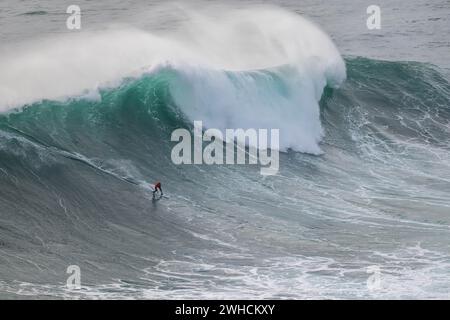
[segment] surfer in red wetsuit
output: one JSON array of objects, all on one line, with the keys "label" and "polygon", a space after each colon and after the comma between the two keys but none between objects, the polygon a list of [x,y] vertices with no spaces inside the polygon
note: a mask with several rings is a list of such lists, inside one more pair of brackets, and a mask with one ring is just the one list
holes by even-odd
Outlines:
[{"label": "surfer in red wetsuit", "polygon": [[163,194],[163,192],[161,188],[161,184],[160,182],[156,182],[154,186],[153,196],[155,196],[156,193],[159,189],[159,192],[161,193],[161,197]]}]

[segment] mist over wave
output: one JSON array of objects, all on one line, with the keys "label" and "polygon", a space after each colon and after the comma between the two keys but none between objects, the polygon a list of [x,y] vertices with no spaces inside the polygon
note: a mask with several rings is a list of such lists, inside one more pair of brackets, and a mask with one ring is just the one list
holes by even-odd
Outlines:
[{"label": "mist over wave", "polygon": [[44,99],[59,100],[74,96],[98,98],[98,88],[118,86],[124,77],[139,77],[143,74],[157,72],[163,68],[172,68],[177,75],[169,84],[175,103],[190,120],[203,120],[205,126],[222,129],[229,128],[276,128],[284,131],[281,141],[281,150],[292,149],[316,154],[321,152],[318,143],[322,137],[318,103],[326,85],[335,87],[345,79],[345,65],[338,51],[326,34],[304,18],[282,10],[270,7],[248,10],[230,10],[202,13],[183,10],[187,20],[176,30],[160,35],[134,29],[114,30],[64,39],[46,40],[43,45],[32,44],[23,52],[15,52],[8,56],[0,58],[0,110],[5,111]]}]

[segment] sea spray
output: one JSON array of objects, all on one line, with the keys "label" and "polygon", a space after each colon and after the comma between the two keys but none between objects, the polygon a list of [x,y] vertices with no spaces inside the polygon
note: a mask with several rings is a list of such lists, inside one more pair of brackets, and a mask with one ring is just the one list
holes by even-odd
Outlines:
[{"label": "sea spray", "polygon": [[48,39],[39,45],[32,43],[23,46],[21,51],[5,54],[0,59],[0,111],[5,111],[41,100],[61,100],[76,96],[101,98],[94,92],[103,87],[117,87],[125,77],[139,77],[147,73],[157,73],[163,68],[172,69],[177,75],[168,82],[174,103],[190,121],[200,119],[206,128],[264,128],[268,130],[280,128],[280,148],[283,152],[289,149],[316,154],[321,153],[319,143],[323,136],[318,104],[325,86],[338,86],[346,77],[345,65],[338,51],[328,36],[312,23],[298,15],[274,7],[261,7],[249,9],[194,12],[185,10],[185,20],[179,27],[164,34],[123,27],[100,32],[84,33],[64,38]]}]

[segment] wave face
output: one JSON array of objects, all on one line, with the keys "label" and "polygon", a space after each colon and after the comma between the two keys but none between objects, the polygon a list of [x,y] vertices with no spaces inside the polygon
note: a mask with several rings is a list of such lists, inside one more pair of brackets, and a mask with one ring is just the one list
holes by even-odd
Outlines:
[{"label": "wave face", "polygon": [[[450,255],[448,244],[450,220],[448,215],[450,182],[450,83],[435,66],[418,63],[380,61],[348,56],[346,66],[328,37],[308,22],[285,12],[260,10],[259,14],[244,12],[224,20],[220,38],[215,36],[218,27],[206,18],[195,16],[184,33],[161,37],[137,31],[97,35],[82,44],[74,59],[60,43],[45,50],[3,59],[0,78],[2,114],[0,118],[0,296],[152,298],[448,298]],[[210,128],[280,128],[281,154],[279,175],[263,178],[255,166],[177,166],[172,163],[170,133],[178,127],[190,128],[193,120],[202,120]],[[65,288],[67,266],[76,264],[81,267],[83,288],[75,293]],[[366,288],[368,266],[381,267],[381,288],[372,292]],[[169,199],[152,203],[149,183],[160,180]],[[291,41],[297,27],[305,28],[299,40]],[[233,48],[217,39],[233,39]],[[243,39],[243,26],[253,37]],[[32,81],[35,72],[41,75],[41,81]]]}]

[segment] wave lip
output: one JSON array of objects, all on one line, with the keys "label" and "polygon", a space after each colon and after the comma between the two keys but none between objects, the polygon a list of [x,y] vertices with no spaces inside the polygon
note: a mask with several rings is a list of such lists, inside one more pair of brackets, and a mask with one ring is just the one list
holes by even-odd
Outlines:
[{"label": "wave lip", "polygon": [[160,35],[135,29],[113,29],[108,31],[73,36],[73,38],[47,40],[46,45],[37,48],[31,42],[27,49],[0,58],[0,113],[44,99],[57,100],[88,93],[95,98],[99,96],[91,93],[105,86],[116,87],[124,77],[138,77],[145,73],[158,71],[163,66],[170,66],[178,75],[170,84],[170,89],[179,108],[191,120],[203,120],[206,127],[227,128],[279,128],[282,136],[281,148],[320,154],[318,143],[323,134],[320,122],[318,102],[326,85],[336,87],[346,78],[345,65],[338,51],[328,36],[312,23],[299,16],[277,8],[262,7],[250,9],[193,12],[185,9],[186,21],[176,30]]}]

